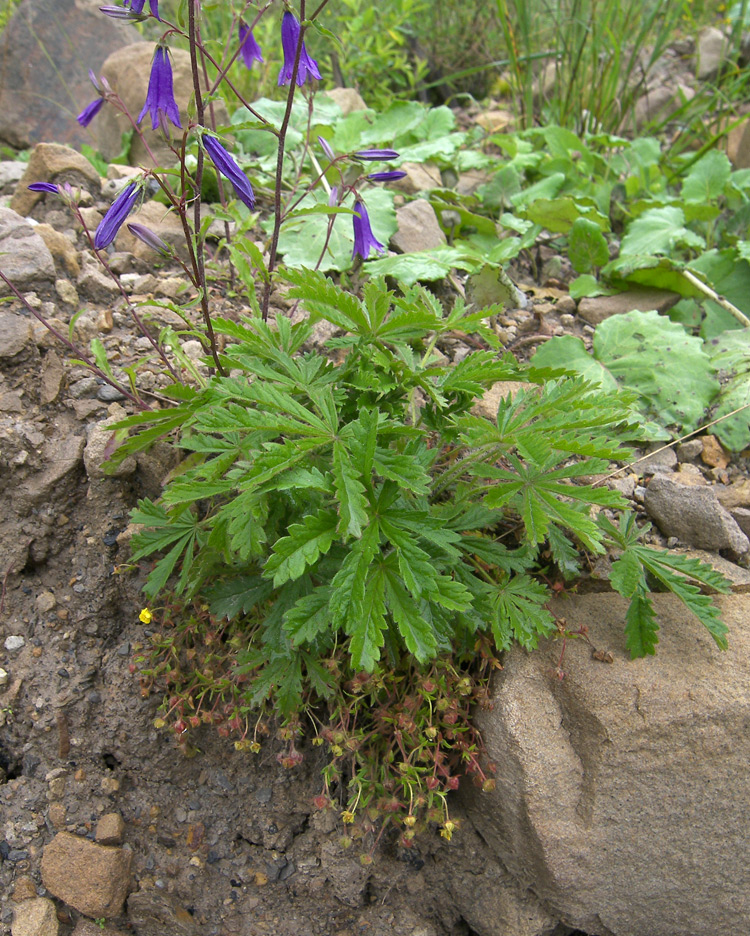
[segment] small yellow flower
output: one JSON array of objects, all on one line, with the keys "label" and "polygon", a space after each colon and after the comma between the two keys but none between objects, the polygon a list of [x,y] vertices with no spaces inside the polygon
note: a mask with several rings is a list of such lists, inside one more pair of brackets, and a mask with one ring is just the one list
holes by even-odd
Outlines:
[{"label": "small yellow flower", "polygon": [[142,623],[147,625],[151,623],[153,619],[153,614],[149,608],[145,608],[141,610],[139,615],[139,619]]},{"label": "small yellow flower", "polygon": [[444,824],[440,831],[440,835],[447,840],[450,841],[452,837],[453,832],[456,827],[455,823],[449,820],[444,823]]},{"label": "small yellow flower", "polygon": [[258,741],[254,741],[250,744],[249,748],[252,753],[259,753],[261,750],[261,745]]},{"label": "small yellow flower", "polygon": [[331,752],[335,757],[339,757],[343,755],[343,750],[340,745],[334,743],[331,747]]},{"label": "small yellow flower", "polygon": [[412,827],[416,824],[417,818],[413,815],[407,815],[403,820],[404,824],[408,827]]},{"label": "small yellow flower", "polygon": [[355,816],[354,812],[348,810],[344,810],[341,814],[342,821],[346,824],[351,824],[354,822]]}]

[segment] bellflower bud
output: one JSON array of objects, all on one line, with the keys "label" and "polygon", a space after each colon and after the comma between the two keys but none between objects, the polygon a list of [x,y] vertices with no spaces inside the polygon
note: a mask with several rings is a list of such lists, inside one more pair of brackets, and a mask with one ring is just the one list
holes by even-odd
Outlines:
[{"label": "bellflower bud", "polygon": [[327,141],[322,136],[318,136],[318,141],[326,155],[331,161],[334,161],[335,157],[334,153]]},{"label": "bellflower bud", "polygon": [[126,186],[113,202],[97,228],[94,238],[94,245],[97,250],[104,249],[113,242],[122,225],[135,206],[140,193],[140,187],[135,181]]},{"label": "bellflower bud", "polygon": [[390,149],[366,149],[354,153],[354,156],[362,160],[369,161],[386,161],[398,158],[399,154],[395,151]]},{"label": "bellflower bud", "polygon": [[37,192],[59,194],[60,192],[59,186],[53,183],[45,182],[36,182],[28,185],[27,188],[32,191]]},{"label": "bellflower bud", "polygon": [[206,152],[217,170],[231,182],[238,197],[251,211],[255,208],[255,197],[250,182],[235,160],[215,138],[205,133],[201,139]]},{"label": "bellflower bud", "polygon": [[391,170],[389,171],[377,172],[368,174],[367,179],[371,181],[393,181],[405,177],[407,173],[401,170]]},{"label": "bellflower bud", "polygon": [[174,252],[172,248],[155,233],[148,228],[138,223],[128,223],[127,228],[135,237],[154,250],[166,257],[172,256]]}]

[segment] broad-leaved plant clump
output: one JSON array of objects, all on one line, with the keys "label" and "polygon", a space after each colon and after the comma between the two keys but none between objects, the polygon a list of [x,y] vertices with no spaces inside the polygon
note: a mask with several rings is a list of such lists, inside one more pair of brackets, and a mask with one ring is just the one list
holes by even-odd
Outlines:
[{"label": "broad-leaved plant clump", "polygon": [[[658,628],[648,590],[656,582],[678,595],[724,647],[726,629],[700,585],[725,592],[724,578],[697,561],[646,548],[622,495],[593,480],[630,454],[624,443],[642,435],[633,396],[590,375],[521,364],[503,350],[491,322],[502,306],[441,301],[418,281],[417,267],[374,260],[356,291],[324,275],[361,267],[393,233],[393,194],[382,187],[406,175],[398,161],[431,154],[478,166],[449,110],[394,105],[385,121],[368,111],[338,124],[333,105],[316,109],[313,88],[323,75],[305,40],[328,4],[231,4],[232,31],[219,58],[201,38],[202,3],[178,3],[174,24],[155,0],[126,0],[100,9],[113,18],[147,22],[159,29],[145,101],[137,119],[104,79],[91,75],[98,96],[77,117],[85,127],[108,105],[124,112],[139,136],[146,116],[170,146],[177,168],[148,167],[124,185],[94,232],[87,229],[76,190],[46,179],[29,186],[41,197],[58,196],[74,213],[93,251],[113,278],[170,382],[156,402],[143,398],[135,367],[122,382],[95,339],[89,355],[56,333],[98,376],[119,388],[137,411],[117,424],[113,464],[166,439],[183,456],[157,500],[143,499],[133,513],[132,562],[149,569],[141,621],[149,627],[135,663],[144,691],[166,691],[159,726],[170,726],[185,751],[192,749],[191,730],[212,723],[241,750],[260,751],[264,735],[275,729],[284,744],[278,760],[293,768],[310,748],[321,747],[322,787],[316,806],[339,808],[345,845],[360,838],[365,861],[385,828],[396,825],[405,848],[424,825],[438,824],[445,839],[454,833],[446,799],[465,773],[490,790],[493,771],[471,720],[472,706],[489,704],[489,677],[511,645],[534,650],[540,639],[568,629],[549,609],[549,577],[573,579],[585,555],[617,554],[610,583],[631,602],[624,627],[632,656],[654,653]],[[138,203],[154,186],[185,232],[187,258],[136,220],[130,233],[185,272],[188,301],[169,304],[186,328],[150,332],[109,266],[107,254]],[[434,201],[456,229],[477,228],[469,245],[448,247],[441,261],[485,275],[508,296],[515,290],[499,265],[534,242],[538,218],[519,218],[518,237],[498,242],[495,222],[466,211],[447,194]],[[254,69],[266,61],[254,32],[263,17],[277,15],[281,101],[247,102],[231,77],[233,68]],[[583,269],[605,261],[600,210],[570,201],[564,214]],[[177,105],[170,47],[178,35],[190,48],[194,94],[186,116]],[[211,258],[200,200],[212,166],[225,234]],[[219,318],[211,308],[211,290],[230,264],[228,289],[245,293],[246,312]],[[213,99],[227,86],[239,104],[230,127],[216,126]],[[198,338],[204,350],[203,371],[180,349],[180,337]],[[503,208],[508,172],[484,190],[491,206]],[[273,290],[285,290],[298,315],[271,314]],[[251,237],[261,205],[269,210],[262,249]],[[550,175],[542,184],[548,207],[564,181]],[[445,352],[458,338],[472,350],[451,360]],[[501,388],[490,412],[477,401]],[[516,141],[518,153],[528,155],[529,142]]]}]

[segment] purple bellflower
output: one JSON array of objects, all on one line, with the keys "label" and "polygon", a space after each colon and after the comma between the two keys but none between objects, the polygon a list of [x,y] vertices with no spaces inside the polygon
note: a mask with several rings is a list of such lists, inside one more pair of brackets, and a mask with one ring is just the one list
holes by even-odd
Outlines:
[{"label": "purple bellflower", "polygon": [[[301,30],[300,23],[291,12],[286,11],[283,16],[281,29],[284,64],[279,74],[278,81],[279,86],[290,84]],[[299,87],[304,84],[308,76],[320,80],[321,76],[316,60],[310,57],[303,42],[301,48],[296,83]]]},{"label": "purple bellflower", "polygon": [[[145,19],[146,15],[128,7],[127,5],[123,6],[108,5],[99,7],[99,11],[112,18],[134,21]],[[141,10],[143,5],[141,2]]]},{"label": "purple bellflower", "polygon": [[369,161],[386,161],[398,158],[399,154],[395,151],[390,149],[366,149],[354,153],[354,156],[362,160]]},{"label": "purple bellflower", "polygon": [[32,191],[37,192],[59,194],[59,186],[53,183],[45,182],[36,182],[28,185],[27,188]]},{"label": "purple bellflower", "polygon": [[244,21],[240,20],[239,27],[239,31],[240,53],[245,65],[248,69],[252,68],[253,60],[264,62],[261,49],[254,37],[252,30],[248,27]]},{"label": "purple bellflower", "polygon": [[153,231],[143,225],[134,222],[127,224],[127,228],[135,237],[154,250],[166,257],[172,256],[174,252],[172,248],[165,242]]},{"label": "purple bellflower", "polygon": [[98,113],[105,101],[104,94],[110,88],[105,78],[102,78],[102,84],[98,81],[94,72],[89,70],[89,77],[94,87],[99,93],[100,97],[89,104],[84,109],[76,118],[78,123],[83,127],[87,127],[89,124]]},{"label": "purple bellflower", "polygon": [[403,178],[408,174],[404,171],[400,170],[392,170],[388,171],[378,172],[368,174],[367,179],[371,181],[391,181]]},{"label": "purple bellflower", "polygon": [[153,131],[162,124],[166,129],[166,119],[170,119],[176,127],[181,128],[179,112],[174,96],[172,68],[167,48],[159,43],[156,48],[153,59],[146,100],[143,108],[138,118],[138,124],[142,121],[146,113],[150,113]]},{"label": "purple bellflower", "polygon": [[[136,14],[142,14],[143,9],[145,4],[145,0],[123,0],[123,6],[130,7],[131,11]],[[158,9],[158,0],[149,0],[149,5],[151,13],[156,19],[160,19]]]},{"label": "purple bellflower", "polygon": [[140,186],[135,182],[130,182],[118,195],[106,213],[96,230],[94,238],[94,245],[97,250],[104,249],[113,242],[120,228],[135,206],[140,193]]},{"label": "purple bellflower", "polygon": [[385,246],[377,240],[374,235],[364,203],[358,198],[354,205],[353,225],[354,237],[353,260],[358,254],[363,260],[367,259],[372,249],[380,253],[385,252]]},{"label": "purple bellflower", "polygon": [[206,134],[202,138],[204,148],[216,169],[232,183],[237,196],[251,211],[255,208],[255,197],[250,182],[235,160],[215,138]]},{"label": "purple bellflower", "polygon": [[80,126],[84,127],[88,127],[88,126],[101,109],[105,102],[104,98],[99,97],[86,106],[76,119]]}]

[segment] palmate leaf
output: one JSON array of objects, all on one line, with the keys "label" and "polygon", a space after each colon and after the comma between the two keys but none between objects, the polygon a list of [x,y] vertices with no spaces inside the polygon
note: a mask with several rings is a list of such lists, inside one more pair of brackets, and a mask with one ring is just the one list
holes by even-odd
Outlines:
[{"label": "palmate leaf", "polygon": [[248,614],[257,606],[268,600],[273,590],[272,584],[257,575],[252,576],[242,576],[214,586],[205,593],[210,604],[211,612],[219,618],[233,619],[242,614]]},{"label": "palmate leaf", "polygon": [[632,597],[626,616],[626,645],[632,659],[655,654],[655,648],[658,642],[658,627],[652,601],[646,592],[639,589]]},{"label": "palmate leaf", "polygon": [[547,588],[527,575],[522,574],[507,579],[504,585],[499,586],[492,599],[492,613],[491,628],[498,651],[508,649],[515,640],[527,649],[537,648],[539,638],[553,633],[555,629],[554,616],[543,606],[550,597]]},{"label": "palmate leaf", "polygon": [[332,592],[330,586],[321,586],[297,600],[295,604],[284,616],[283,627],[295,647],[312,642],[323,633],[330,629],[330,622],[329,603]]},{"label": "palmate leaf", "polygon": [[692,579],[721,593],[728,593],[731,584],[711,566],[680,554],[655,549],[637,543],[638,531],[632,514],[621,519],[619,530],[607,520],[600,520],[600,527],[625,551],[613,565],[610,577],[611,584],[620,594],[631,600],[626,622],[627,646],[633,658],[654,653],[658,641],[657,634],[658,629],[652,604],[647,592],[646,569],[682,601],[699,619],[709,632],[718,646],[725,650],[727,646],[727,628],[719,618],[719,612],[709,596],[701,593],[699,587],[687,579]]},{"label": "palmate leaf", "polygon": [[370,328],[367,314],[361,302],[353,294],[340,289],[328,278],[318,271],[307,269],[286,269],[283,278],[293,285],[288,293],[289,297],[303,300],[306,308],[312,313],[311,321],[323,318],[342,329],[359,334],[369,334]]},{"label": "palmate leaf", "polygon": [[327,510],[304,518],[301,523],[292,524],[288,530],[288,535],[277,540],[265,565],[264,574],[267,578],[273,576],[274,587],[279,587],[287,581],[299,578],[307,568],[317,562],[318,558],[329,550],[335,537],[338,519],[334,511]]},{"label": "palmate leaf", "polygon": [[331,620],[334,626],[344,629],[348,633],[353,633],[359,621],[363,620],[364,612],[366,587],[371,565],[379,544],[380,530],[377,521],[373,520],[364,531],[361,537],[353,542],[349,552],[332,581],[332,593],[330,601]]},{"label": "palmate leaf", "polygon": [[437,590],[437,572],[429,554],[418,545],[416,537],[410,532],[398,526],[384,515],[380,520],[382,532],[395,548],[400,573],[407,588],[417,597],[424,591],[428,593]]},{"label": "palmate leaf", "polygon": [[368,503],[365,492],[365,488],[360,479],[360,473],[352,462],[350,454],[342,442],[336,441],[333,446],[333,472],[337,501],[338,499],[340,521],[339,526],[342,532],[352,536],[359,537],[368,519]]},{"label": "palmate leaf", "polygon": [[350,636],[349,650],[353,667],[371,672],[380,657],[380,649],[384,643],[384,633],[387,628],[385,613],[384,587],[385,583],[383,571],[379,566],[367,581],[366,599],[361,620],[347,629]]},{"label": "palmate leaf", "polygon": [[378,446],[373,454],[373,467],[377,474],[384,478],[395,481],[399,486],[417,495],[427,495],[430,490],[430,477],[423,466],[413,455],[401,454]]},{"label": "palmate leaf", "polygon": [[726,649],[728,645],[726,637],[728,629],[720,619],[718,610],[710,597],[701,593],[698,587],[676,573],[681,573],[726,594],[730,589],[730,583],[719,573],[706,564],[694,559],[664,551],[654,550],[645,546],[636,546],[635,550],[640,559],[649,572],[678,597],[682,600],[686,607],[694,613],[709,632],[717,645],[722,649]]},{"label": "palmate leaf", "polygon": [[420,605],[404,586],[394,569],[386,566],[384,570],[385,578],[385,592],[387,606],[408,650],[419,663],[426,663],[435,653],[437,646],[437,639],[434,629],[420,609]]},{"label": "palmate leaf", "polygon": [[201,546],[206,537],[200,522],[189,508],[178,508],[169,513],[147,499],[140,501],[138,507],[131,515],[133,522],[146,525],[146,529],[135,534],[132,540],[132,557],[134,561],[170,547],[167,553],[159,560],[149,575],[144,591],[148,597],[153,597],[164,588],[178,561],[182,556],[182,567],[175,589],[179,594],[186,589],[192,565],[195,546]]}]

